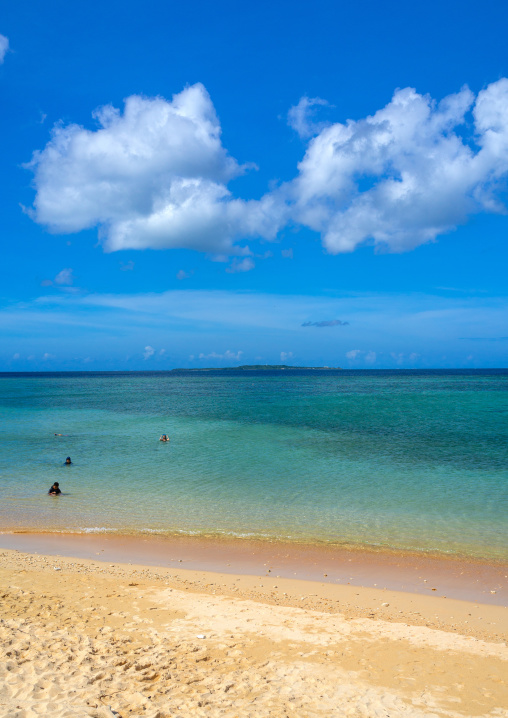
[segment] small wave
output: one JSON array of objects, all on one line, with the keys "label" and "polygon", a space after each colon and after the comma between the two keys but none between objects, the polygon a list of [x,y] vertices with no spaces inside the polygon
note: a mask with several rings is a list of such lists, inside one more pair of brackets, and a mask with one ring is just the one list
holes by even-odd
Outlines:
[{"label": "small wave", "polygon": [[79,530],[84,533],[98,533],[117,532],[117,529],[112,528],[100,527],[83,527],[79,529]]}]

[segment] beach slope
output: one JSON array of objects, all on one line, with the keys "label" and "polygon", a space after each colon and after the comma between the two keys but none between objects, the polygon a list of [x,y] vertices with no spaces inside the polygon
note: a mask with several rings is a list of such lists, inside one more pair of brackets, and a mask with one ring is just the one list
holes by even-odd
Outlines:
[{"label": "beach slope", "polygon": [[437,598],[295,580],[131,566],[60,557],[38,556],[5,550],[0,553],[1,608],[0,629],[0,717],[143,716],[150,718],[209,716],[258,718],[332,716],[419,717],[508,716],[508,649],[506,645],[507,608]]}]

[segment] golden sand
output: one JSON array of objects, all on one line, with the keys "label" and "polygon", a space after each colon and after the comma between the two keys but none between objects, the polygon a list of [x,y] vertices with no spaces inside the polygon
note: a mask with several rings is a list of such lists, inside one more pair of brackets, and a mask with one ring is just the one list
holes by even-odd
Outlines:
[{"label": "golden sand", "polygon": [[508,609],[431,596],[293,580],[271,576],[246,576],[136,566],[0,551],[1,618],[0,707],[1,717],[62,716],[144,716],[151,718],[210,716],[251,718],[358,716],[391,718],[406,717],[508,716]]}]

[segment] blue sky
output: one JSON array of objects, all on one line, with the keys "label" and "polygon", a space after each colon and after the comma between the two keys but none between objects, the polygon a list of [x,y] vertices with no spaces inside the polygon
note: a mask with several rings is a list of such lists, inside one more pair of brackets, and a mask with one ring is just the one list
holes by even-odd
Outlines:
[{"label": "blue sky", "polygon": [[351,368],[507,367],[508,337],[507,259],[508,99],[507,6],[495,2],[357,3],[314,1],[123,2],[6,0],[0,20],[1,237],[4,260],[0,266],[0,371],[151,369],[266,363],[339,366]]}]

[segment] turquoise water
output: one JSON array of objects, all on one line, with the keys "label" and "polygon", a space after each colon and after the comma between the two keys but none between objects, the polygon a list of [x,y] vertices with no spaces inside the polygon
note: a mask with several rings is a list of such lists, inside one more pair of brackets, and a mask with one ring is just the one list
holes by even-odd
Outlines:
[{"label": "turquoise water", "polygon": [[[426,550],[508,560],[508,372],[461,374],[443,371],[426,374],[387,372],[354,372],[296,375],[151,375],[0,377],[0,530],[99,531],[216,534]],[[64,494],[58,498],[45,495],[53,481],[59,481]],[[164,431],[172,438],[169,445],[157,441]],[[62,465],[67,455],[72,456],[72,467]]]}]

